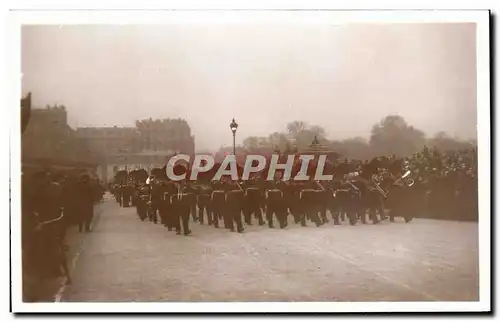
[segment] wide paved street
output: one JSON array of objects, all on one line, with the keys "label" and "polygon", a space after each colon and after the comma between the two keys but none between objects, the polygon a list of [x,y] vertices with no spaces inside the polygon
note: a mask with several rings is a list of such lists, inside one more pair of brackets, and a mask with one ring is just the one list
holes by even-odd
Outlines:
[{"label": "wide paved street", "polygon": [[478,237],[477,224],[418,219],[406,225],[400,217],[396,223],[385,222],[379,225],[335,226],[329,224],[319,228],[311,226],[304,228],[294,224],[283,230],[255,226],[247,227],[244,234],[232,233],[222,228],[217,229],[191,222],[193,236],[179,236],[159,225],[139,220],[134,208],[121,208],[112,199],[107,199],[96,227],[86,238],[73,272],[73,284],[65,289],[62,301],[328,301],[443,301],[478,300]]}]

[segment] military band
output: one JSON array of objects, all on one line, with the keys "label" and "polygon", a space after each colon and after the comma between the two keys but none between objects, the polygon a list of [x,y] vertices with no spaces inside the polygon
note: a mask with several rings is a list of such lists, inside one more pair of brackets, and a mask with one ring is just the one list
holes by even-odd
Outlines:
[{"label": "military band", "polygon": [[[400,211],[395,203],[391,203],[391,195],[401,199],[412,185],[411,172],[402,168],[397,175],[391,174],[385,169],[378,168],[374,169],[368,166],[355,171],[345,173],[339,172],[332,181],[285,181],[278,179],[271,181],[265,180],[266,176],[255,176],[249,180],[240,182],[224,178],[220,180],[176,181],[169,180],[161,169],[154,169],[149,175],[145,170],[135,170],[126,176],[119,172],[111,189],[118,204],[124,207],[135,206],[137,214],[141,220],[163,225],[169,230],[186,236],[191,234],[190,222],[197,222],[203,225],[207,224],[216,228],[223,227],[229,231],[243,233],[245,225],[249,226],[254,224],[283,229],[289,225],[289,217],[294,223],[305,227],[309,222],[319,227],[332,221],[334,225],[340,225],[346,218],[351,226],[359,222],[367,224],[367,218],[375,224],[386,219],[394,220],[395,216],[402,216],[406,222],[411,222],[413,214]],[[390,204],[389,216],[386,216],[386,204]]]}]

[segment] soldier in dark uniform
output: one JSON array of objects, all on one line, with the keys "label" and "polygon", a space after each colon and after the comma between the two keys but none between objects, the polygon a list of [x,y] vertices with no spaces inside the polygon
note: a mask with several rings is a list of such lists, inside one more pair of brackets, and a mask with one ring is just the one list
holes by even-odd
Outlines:
[{"label": "soldier in dark uniform", "polygon": [[226,200],[225,205],[225,215],[224,219],[226,228],[233,232],[234,232],[234,223],[236,223],[236,228],[239,233],[242,233],[244,230],[242,222],[242,211],[244,199],[244,191],[240,187],[237,182],[226,182],[224,188],[226,192],[225,196]]},{"label": "soldier in dark uniform", "polygon": [[303,188],[300,182],[296,181],[290,181],[284,192],[286,203],[288,207],[290,212],[294,219],[294,222],[297,224],[301,221],[301,213],[300,192]]},{"label": "soldier in dark uniform", "polygon": [[279,189],[280,185],[275,181],[269,181],[267,185],[266,194],[266,220],[267,218],[269,228],[274,228],[273,217],[275,216],[281,228],[285,228],[285,208],[283,196],[283,192]]},{"label": "soldier in dark uniform", "polygon": [[125,207],[129,207],[132,205],[132,201],[134,193],[134,185],[133,181],[129,180],[126,185],[125,188],[124,200],[125,199],[124,205]]},{"label": "soldier in dark uniform", "polygon": [[128,204],[126,204],[127,200],[127,196],[128,192],[127,191],[127,187],[126,183],[122,183],[121,185],[120,183],[119,193],[120,201],[120,205],[123,207],[128,207]]},{"label": "soldier in dark uniform", "polygon": [[164,219],[165,217],[165,222],[164,226],[170,231],[176,228],[178,219],[177,218],[178,215],[175,210],[173,202],[174,196],[178,194],[178,189],[176,185],[171,181],[163,181],[163,199],[162,204],[160,210],[163,214]]},{"label": "soldier in dark uniform", "polygon": [[114,197],[116,202],[121,205],[120,185],[116,183],[113,183],[111,187],[111,191]]},{"label": "soldier in dark uniform", "polygon": [[317,205],[320,217],[322,224],[328,223],[329,221],[327,215],[327,210],[331,194],[329,192],[320,182],[315,182],[316,186],[317,186],[316,190],[317,190],[318,203]]},{"label": "soldier in dark uniform", "polygon": [[[215,228],[219,228],[219,222],[222,218],[226,218],[226,213],[225,188],[224,184],[220,181],[212,181],[212,185],[213,189],[211,196],[210,209],[212,220]],[[225,223],[225,228],[228,228],[227,219]]]},{"label": "soldier in dark uniform", "polygon": [[245,194],[244,205],[243,209],[245,221],[246,225],[252,225],[252,220],[251,216],[254,215],[258,221],[259,225],[261,226],[265,224],[263,219],[262,212],[261,208],[263,204],[262,200],[264,196],[256,180],[249,180],[244,184]]},{"label": "soldier in dark uniform", "polygon": [[366,225],[366,214],[367,210],[371,219],[375,225],[379,222],[376,212],[378,211],[380,216],[380,220],[382,220],[384,216],[383,197],[381,193],[376,187],[376,183],[373,179],[379,176],[377,166],[379,162],[376,158],[369,163],[364,164],[358,177],[352,182],[360,190],[361,203],[358,208],[358,215],[362,223]]},{"label": "soldier in dark uniform", "polygon": [[317,185],[312,181],[306,181],[302,183],[302,188],[300,192],[300,199],[302,212],[301,217],[301,224],[304,228],[306,225],[306,218],[308,218],[314,222],[318,228],[320,226],[323,224],[319,215],[321,211],[321,203],[319,203],[319,199],[321,195],[317,189]]},{"label": "soldier in dark uniform", "polygon": [[360,213],[361,197],[361,192],[359,188],[353,183],[348,180],[345,180],[340,187],[340,191],[343,191],[342,197],[344,200],[344,205],[343,209],[347,215],[350,225],[355,225],[358,219],[358,214]]},{"label": "soldier in dark uniform", "polygon": [[409,219],[407,212],[407,208],[408,206],[407,201],[407,197],[409,192],[409,188],[402,182],[400,181],[394,184],[390,192],[391,204],[391,208],[389,214],[390,222],[394,222],[396,216],[403,216],[408,223]]},{"label": "soldier in dark uniform", "polygon": [[139,193],[140,183],[136,181],[134,181],[132,185],[133,190],[132,193],[132,199],[131,203],[132,207],[136,207],[138,201]]},{"label": "soldier in dark uniform", "polygon": [[84,229],[86,233],[89,232],[91,228],[91,224],[93,219],[93,211],[94,205],[95,187],[91,184],[89,175],[83,174],[85,175],[80,176],[79,181],[76,188],[78,193],[78,198],[77,202],[79,211],[78,216],[78,224],[79,230],[81,233]]},{"label": "soldier in dark uniform", "polygon": [[197,191],[190,181],[184,181],[183,186],[183,199],[189,208],[188,219],[190,214],[193,218],[193,222],[198,220],[196,212],[197,195]]},{"label": "soldier in dark uniform", "polygon": [[[158,214],[163,196],[163,190],[161,184],[154,178],[152,178],[150,184],[151,190],[150,188],[151,204],[149,211],[149,217],[150,221],[156,224],[157,224],[158,220]],[[160,223],[164,224],[162,219]]]},{"label": "soldier in dark uniform", "polygon": [[[184,182],[179,189],[179,193],[172,195],[171,199],[173,215],[175,219],[175,226],[177,235],[180,235],[183,230],[185,236],[190,235],[191,231],[189,228],[189,218],[191,205],[190,204],[190,200],[186,198],[185,193],[191,193],[190,188],[185,186]],[[181,229],[182,225],[182,231]]]},{"label": "soldier in dark uniform", "polygon": [[130,199],[129,191],[128,182],[124,182],[126,183],[122,184],[121,188],[122,204],[121,202],[122,207],[129,207]]},{"label": "soldier in dark uniform", "polygon": [[158,180],[157,185],[157,192],[159,201],[157,206],[158,214],[160,218],[160,222],[164,227],[168,227],[167,222],[168,224],[168,217],[167,212],[168,208],[168,204],[170,200],[169,195],[167,189],[166,181],[164,180]]},{"label": "soldier in dark uniform", "polygon": [[210,201],[211,193],[213,192],[213,188],[208,185],[202,185],[197,192],[198,217],[200,221],[200,224],[204,224],[204,215],[206,211],[207,217],[207,221],[208,225],[212,225],[213,220],[210,208]]},{"label": "soldier in dark uniform", "polygon": [[35,270],[35,274],[40,274],[39,277],[56,277],[63,273],[67,276],[67,283],[71,282],[70,276],[64,251],[64,242],[67,223],[63,220],[64,216],[63,211],[63,198],[64,194],[62,186],[52,178],[50,172],[42,171],[35,175],[33,179],[30,191],[27,200],[30,205],[23,209],[24,215],[29,215],[32,226],[31,237],[31,256],[33,256],[31,264],[36,265]]},{"label": "soldier in dark uniform", "polygon": [[136,202],[137,212],[138,216],[139,214],[139,218],[143,221],[147,218],[148,214],[148,204],[150,197],[150,187],[144,183],[141,183],[138,189],[138,197]]},{"label": "soldier in dark uniform", "polygon": [[339,176],[336,176],[330,185],[329,190],[331,192],[332,196],[328,203],[327,207],[332,217],[334,225],[340,225],[340,216],[342,212],[342,207],[343,205],[341,197],[342,193],[338,194],[342,184]]},{"label": "soldier in dark uniform", "polygon": [[282,199],[281,216],[281,220],[282,222],[284,227],[288,227],[288,210],[289,206],[285,197],[286,197],[285,193],[289,188],[286,182],[282,180],[278,180],[275,187],[282,192]]}]

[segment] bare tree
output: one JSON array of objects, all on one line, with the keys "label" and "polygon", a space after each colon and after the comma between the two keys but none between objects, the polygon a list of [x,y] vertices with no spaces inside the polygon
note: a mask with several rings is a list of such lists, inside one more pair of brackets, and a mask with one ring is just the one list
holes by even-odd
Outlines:
[{"label": "bare tree", "polygon": [[294,121],[287,124],[287,128],[288,134],[290,134],[292,138],[296,138],[298,134],[305,130],[308,126],[308,125],[306,122],[302,121]]}]

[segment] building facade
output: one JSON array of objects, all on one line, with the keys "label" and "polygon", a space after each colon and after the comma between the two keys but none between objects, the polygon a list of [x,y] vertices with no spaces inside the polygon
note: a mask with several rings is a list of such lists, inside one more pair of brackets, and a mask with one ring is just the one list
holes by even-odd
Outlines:
[{"label": "building facade", "polygon": [[24,130],[21,137],[21,159],[22,171],[28,173],[32,171],[37,171],[41,169],[57,172],[64,172],[76,170],[80,172],[85,172],[92,176],[97,176],[96,169],[98,165],[99,156],[94,153],[81,141],[77,138],[76,133],[67,123],[67,112],[64,106],[49,106],[45,108],[34,108],[29,111],[29,116],[25,114],[24,125]]},{"label": "building facade", "polygon": [[83,143],[78,138],[75,131],[67,124],[67,112],[64,106],[53,106],[55,107],[37,108],[31,109],[31,114],[25,130],[21,138],[21,146],[22,160],[25,162],[34,162],[34,160],[46,160],[50,163],[62,162],[67,164],[69,162],[94,162],[98,160],[98,156]]},{"label": "building facade", "polygon": [[136,121],[136,127],[82,127],[75,130],[70,127],[67,122],[68,117],[66,108],[62,106],[48,106],[44,108],[35,108],[30,110],[29,119],[21,138],[21,155],[23,166],[36,167],[49,167],[82,168],[95,173],[103,182],[109,182],[117,171],[143,168],[149,170],[155,167],[161,167],[166,164],[171,156],[177,153],[193,155],[195,150],[194,137],[187,122],[181,119],[149,120]]},{"label": "building facade", "polygon": [[77,128],[76,133],[78,138],[87,142],[89,148],[94,151],[98,151],[103,154],[131,153],[141,151],[138,144],[139,140],[139,134],[135,128],[131,127],[118,127],[89,127]]},{"label": "building facade", "polygon": [[63,151],[63,148],[66,147],[71,136],[71,129],[67,124],[67,114],[65,109],[56,107],[57,108],[51,108],[40,109],[36,108],[31,111],[31,115],[25,131],[22,136],[22,159],[41,159],[50,158],[56,155],[67,154],[68,151]]},{"label": "building facade", "polygon": [[104,127],[78,128],[76,132],[80,139],[86,142],[91,149],[102,155],[98,174],[101,179],[106,182],[112,181],[116,172],[122,170],[145,169],[149,171],[155,167],[161,167],[166,164],[171,156],[177,153],[193,155],[195,149],[194,138],[186,121],[181,119],[175,119],[155,120],[149,119],[136,122],[136,127]]}]

